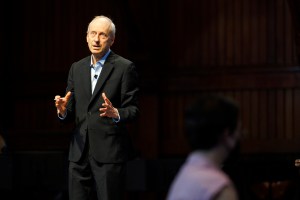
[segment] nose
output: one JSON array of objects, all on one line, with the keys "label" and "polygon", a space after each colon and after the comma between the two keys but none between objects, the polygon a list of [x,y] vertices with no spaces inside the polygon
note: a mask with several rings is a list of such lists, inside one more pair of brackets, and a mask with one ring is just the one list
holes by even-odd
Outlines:
[{"label": "nose", "polygon": [[99,37],[101,36],[98,35],[94,37],[94,41],[97,42],[99,41]]}]

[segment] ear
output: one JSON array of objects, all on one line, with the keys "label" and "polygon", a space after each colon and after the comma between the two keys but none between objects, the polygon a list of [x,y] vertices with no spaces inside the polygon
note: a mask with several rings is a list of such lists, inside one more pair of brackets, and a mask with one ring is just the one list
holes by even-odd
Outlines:
[{"label": "ear", "polygon": [[115,37],[111,37],[111,42],[110,46],[112,46],[115,40]]},{"label": "ear", "polygon": [[227,148],[232,149],[234,148],[237,142],[237,136],[238,134],[236,129],[234,133],[230,133],[229,129],[225,129],[225,131],[224,131],[222,139],[224,144]]}]

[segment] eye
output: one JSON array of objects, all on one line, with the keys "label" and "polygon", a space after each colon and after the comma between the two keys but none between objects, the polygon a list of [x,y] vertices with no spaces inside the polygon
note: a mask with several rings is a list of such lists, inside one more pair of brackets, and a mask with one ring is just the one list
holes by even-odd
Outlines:
[{"label": "eye", "polygon": [[109,36],[108,35],[104,33],[100,33],[100,37],[104,39],[105,39]]},{"label": "eye", "polygon": [[94,37],[97,33],[95,31],[91,31],[90,34],[91,37]]}]

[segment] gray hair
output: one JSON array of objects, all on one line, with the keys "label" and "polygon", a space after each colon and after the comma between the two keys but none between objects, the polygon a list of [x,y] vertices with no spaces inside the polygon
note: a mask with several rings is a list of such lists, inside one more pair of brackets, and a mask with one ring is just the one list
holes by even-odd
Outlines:
[{"label": "gray hair", "polygon": [[116,30],[116,29],[115,25],[111,19],[103,15],[99,15],[101,16],[95,16],[91,22],[90,22],[88,26],[87,33],[89,32],[89,28],[91,24],[92,23],[96,20],[101,19],[103,19],[110,23],[110,33],[114,36],[115,36]]}]

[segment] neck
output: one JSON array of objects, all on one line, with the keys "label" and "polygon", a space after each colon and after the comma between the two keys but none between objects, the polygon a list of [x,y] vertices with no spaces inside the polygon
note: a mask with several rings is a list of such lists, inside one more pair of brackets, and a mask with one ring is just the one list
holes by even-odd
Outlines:
[{"label": "neck", "polygon": [[92,56],[93,64],[94,64],[100,60],[104,55],[94,54]]},{"label": "neck", "polygon": [[200,153],[207,157],[209,160],[217,166],[221,166],[223,162],[224,162],[228,155],[228,149],[227,149],[221,145],[219,146],[213,147],[212,149],[205,151],[200,151]]}]

